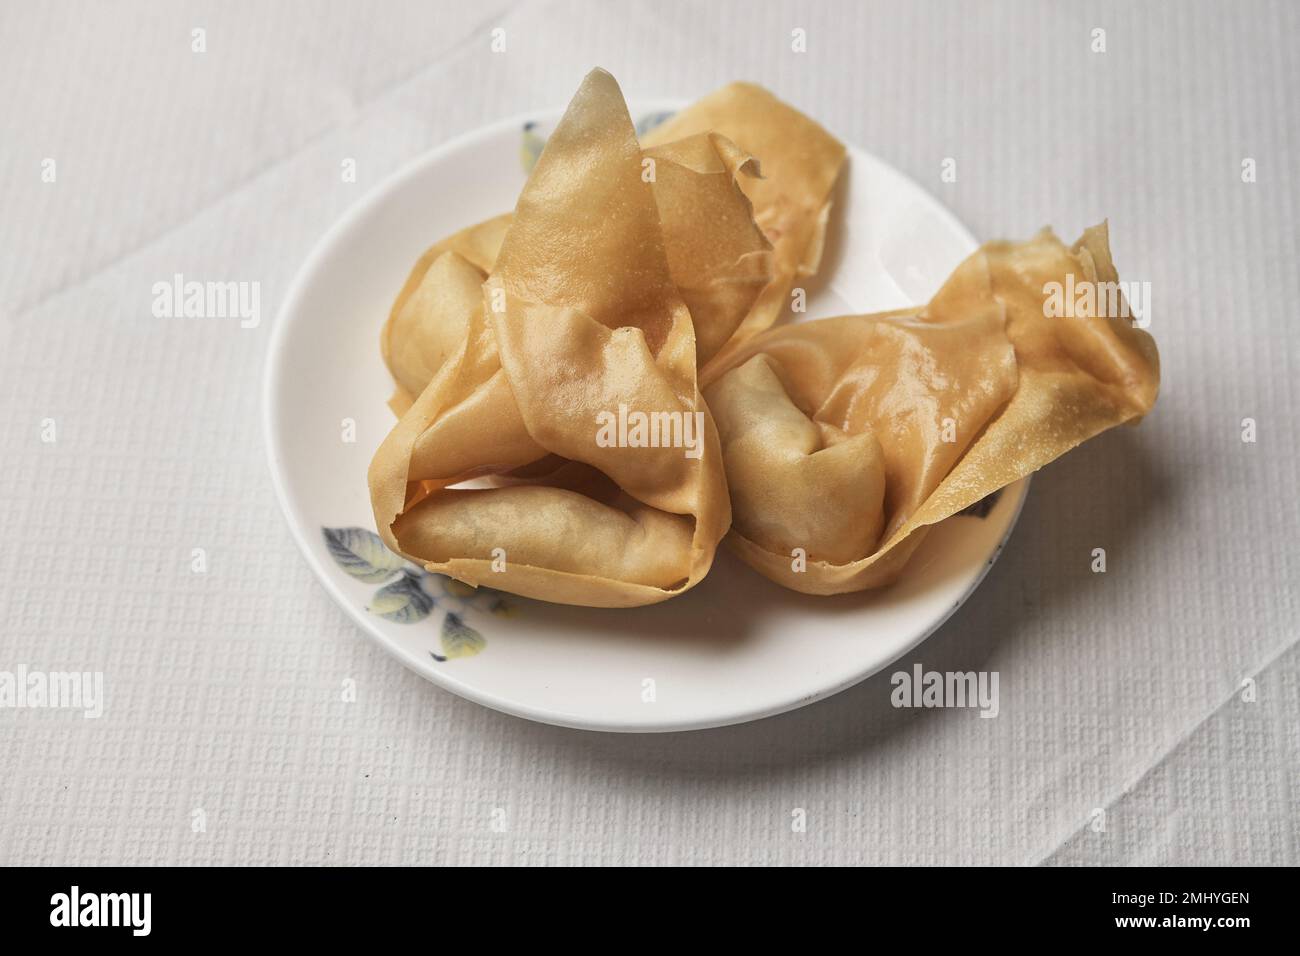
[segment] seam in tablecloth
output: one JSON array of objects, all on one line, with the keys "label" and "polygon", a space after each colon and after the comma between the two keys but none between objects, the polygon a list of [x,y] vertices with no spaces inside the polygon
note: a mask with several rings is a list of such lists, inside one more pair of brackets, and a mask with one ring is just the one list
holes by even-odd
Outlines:
[{"label": "seam in tablecloth", "polygon": [[[1241,688],[1239,683],[1224,699],[1177,737],[1161,754],[1157,759],[1103,803],[1101,807],[1107,814],[1121,801],[1140,787],[1142,783],[1164,766],[1197,732],[1227,708],[1237,698]],[[1050,850],[1031,865],[1042,867],[1088,829],[1088,825],[1084,824],[1072,830]],[[1242,679],[1248,678],[1257,679],[1300,644],[1299,637],[1284,646],[1261,665],[1244,675]]]},{"label": "seam in tablecloth", "polygon": [[434,59],[410,71],[401,78],[386,85],[362,103],[347,117],[326,126],[285,155],[273,160],[257,172],[236,183],[218,198],[199,207],[172,226],[114,257],[92,272],[43,294],[31,303],[21,304],[11,313],[5,313],[7,322],[25,318],[51,302],[84,286],[181,231],[299,157],[334,134],[346,123],[355,121],[358,115],[373,108],[435,68],[446,65],[445,61],[461,55],[450,50],[484,29],[490,23],[499,25],[508,22],[521,7],[517,4],[497,16],[486,17],[437,53]]}]

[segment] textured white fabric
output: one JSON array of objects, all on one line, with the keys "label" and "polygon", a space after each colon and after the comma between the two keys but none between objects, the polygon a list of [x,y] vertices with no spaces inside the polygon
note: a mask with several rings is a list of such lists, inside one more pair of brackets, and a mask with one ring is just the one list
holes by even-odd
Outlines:
[{"label": "textured white fabric", "polygon": [[[0,7],[4,145],[0,153],[0,529],[0,666],[104,671],[107,712],[96,721],[60,711],[0,710],[0,863],[864,863],[1299,862],[1300,661],[1296,648],[1298,510],[1297,193],[1299,8],[1292,4],[596,3],[20,4]],[[1154,415],[1137,430],[1107,435],[1040,473],[1009,548],[972,600],[904,665],[1001,673],[1001,715],[892,709],[887,673],[805,710],[738,728],[659,737],[604,736],[534,725],[477,707],[421,681],[366,641],[316,584],[291,541],[271,493],[258,422],[261,365],[279,300],[314,241],[363,191],[448,137],[526,109],[562,104],[591,65],[610,68],[630,96],[694,97],[732,78],[755,79],[920,181],[981,237],[1025,237],[1047,222],[1066,236],[1107,215],[1122,278],[1149,281],[1166,383]],[[262,327],[155,319],[150,286],[176,273],[260,281]],[[358,183],[339,182],[342,158],[357,158]],[[357,703],[338,700],[343,677],[358,681]],[[208,552],[209,573],[190,573],[194,547]],[[492,28],[506,28],[506,53],[490,52]],[[1108,573],[1089,571],[1096,547],[1107,549]],[[807,53],[790,51],[794,28],[807,30]],[[1240,441],[1245,417],[1257,420],[1258,442]],[[191,52],[192,28],[206,29],[206,53]],[[957,160],[957,182],[940,180],[945,157]],[[793,809],[806,810],[807,832],[791,832]],[[44,159],[56,160],[57,181],[41,182]],[[1242,182],[1244,159],[1256,160],[1257,182]]]}]

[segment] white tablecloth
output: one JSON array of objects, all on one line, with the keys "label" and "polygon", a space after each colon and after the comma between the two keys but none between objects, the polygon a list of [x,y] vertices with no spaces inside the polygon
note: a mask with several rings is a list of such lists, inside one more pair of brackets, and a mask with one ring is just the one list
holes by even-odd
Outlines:
[{"label": "white tablecloth", "polygon": [[[1298,862],[1300,654],[1296,647],[1300,353],[1296,338],[1300,60],[1293,49],[1300,13],[1295,4],[599,3],[467,3],[16,4],[0,7],[0,75],[5,80],[0,168],[0,448],[0,667],[103,671],[107,701],[99,720],[54,710],[0,709],[0,863],[966,863]],[[891,708],[887,672],[817,706],[737,728],[666,736],[609,736],[535,725],[474,706],[414,677],[363,637],[316,583],[294,547],[270,489],[259,424],[260,372],[276,307],[313,242],[361,194],[426,149],[501,116],[564,103],[593,64],[611,69],[630,97],[694,97],[733,78],[755,79],[923,183],[981,237],[1025,237],[1049,222],[1065,237],[1108,215],[1122,277],[1150,282],[1165,383],[1156,411],[1139,429],[1107,434],[1040,473],[1012,542],[976,595],[902,666],[1000,672],[1001,716]],[[262,283],[262,326],[154,318],[151,286],[178,273]],[[339,181],[343,158],[357,159],[358,183]],[[206,549],[208,573],[191,572],[192,548]],[[342,679],[357,681],[357,703],[340,702]],[[1095,547],[1107,549],[1107,573],[1089,570]],[[793,29],[806,29],[807,53],[791,52]],[[1256,419],[1258,441],[1242,442],[1242,419]],[[957,182],[940,180],[946,157],[957,159]],[[489,49],[495,27],[505,28],[506,52]],[[807,832],[792,832],[793,809],[806,810]]]}]

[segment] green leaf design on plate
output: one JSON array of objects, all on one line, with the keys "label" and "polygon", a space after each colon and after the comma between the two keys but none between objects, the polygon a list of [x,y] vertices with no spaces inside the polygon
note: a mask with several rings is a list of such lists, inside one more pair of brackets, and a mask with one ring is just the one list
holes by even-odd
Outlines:
[{"label": "green leaf design on plate", "polygon": [[526,174],[531,172],[541,154],[546,142],[545,138],[536,132],[536,123],[526,122],[523,127],[520,151],[521,166]]},{"label": "green leaf design on plate", "polygon": [[465,624],[462,618],[453,612],[448,612],[443,620],[441,632],[441,645],[446,659],[472,656],[478,653],[484,648],[486,641],[479,632]]},{"label": "green leaf design on plate", "polygon": [[[378,590],[374,596],[368,610],[372,613],[391,621],[404,624],[414,623],[428,616],[435,603],[433,599],[422,587],[418,574],[404,570],[398,579]],[[444,622],[444,645],[446,627]]]},{"label": "green leaf design on plate", "polygon": [[479,589],[471,585],[449,577],[442,577],[441,582],[444,592],[449,596],[465,600],[471,600],[479,594]]},{"label": "green leaf design on plate", "polygon": [[321,528],[328,550],[337,564],[350,575],[366,583],[379,583],[384,582],[403,569],[405,561],[388,549],[376,533],[360,527],[343,528]]},{"label": "green leaf design on plate", "polygon": [[485,586],[476,587],[451,578],[441,578],[442,592],[461,606],[461,610],[473,609],[496,614],[506,614],[510,609],[501,592]]},{"label": "green leaf design on plate", "polygon": [[[363,527],[321,528],[330,556],[346,573],[362,582],[385,585],[375,591],[367,611],[391,622],[403,624],[417,623],[429,617],[434,609],[452,603],[461,611],[479,611],[497,615],[511,614],[514,610],[501,592],[485,587],[477,588],[413,566],[387,548],[378,534]],[[486,647],[486,639],[456,612],[447,610],[441,624],[440,641],[442,654],[430,650],[430,656],[438,662],[476,655]]]}]

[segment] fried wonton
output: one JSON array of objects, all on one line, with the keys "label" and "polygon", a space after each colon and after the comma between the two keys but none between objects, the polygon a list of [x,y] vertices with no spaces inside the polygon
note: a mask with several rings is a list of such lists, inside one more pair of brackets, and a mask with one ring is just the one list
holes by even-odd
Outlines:
[{"label": "fried wonton", "polygon": [[[596,69],[584,80],[522,191],[477,307],[466,309],[464,338],[410,405],[374,456],[368,476],[377,527],[390,548],[430,569],[462,581],[556,602],[593,606],[637,606],[661,601],[691,587],[704,577],[731,519],[716,430],[697,386],[696,337],[690,310],[673,277],[663,221],[621,93],[611,75]],[[630,411],[657,415],[694,439],[684,445],[603,440],[598,422]],[[743,161],[729,145],[708,136],[657,163],[729,178]]]},{"label": "fried wonton", "polygon": [[1160,367],[1153,339],[1129,320],[1126,308],[1106,313],[1095,306],[1117,297],[1096,295],[1093,304],[1067,317],[1052,314],[1050,285],[1118,289],[1105,225],[1090,228],[1071,248],[1046,229],[1030,242],[989,242],[961,264],[926,307],[869,316],[844,316],[774,329],[739,347],[705,382],[705,394],[719,429],[735,521],[728,542],[745,561],[770,579],[800,592],[830,594],[883,586],[895,580],[929,528],[1048,463],[1083,441],[1113,426],[1141,419],[1156,401]]},{"label": "fried wonton", "polygon": [[463,230],[431,246],[416,263],[396,299],[381,335],[381,353],[397,385],[389,406],[400,416],[459,346],[466,333],[468,314],[481,305],[481,285],[495,262],[511,217],[507,213]]},{"label": "fried wonton", "polygon": [[[772,248],[754,219],[753,210],[740,184],[757,176],[757,162],[722,136],[705,132],[643,150],[640,175],[648,181],[658,209],[670,273],[691,313],[696,335],[697,362],[703,365],[731,338],[774,278]],[[381,337],[383,356],[398,386],[389,404],[399,416],[441,367],[465,332],[465,318],[479,297],[473,280],[481,284],[493,269],[512,215],[505,214],[468,228],[432,246],[418,259],[392,308]]]},{"label": "fried wonton", "polygon": [[[702,369],[719,353],[768,328],[784,311],[795,280],[818,272],[834,187],[845,160],[845,147],[816,122],[755,84],[733,83],[706,96],[643,136],[644,157],[657,161],[653,189],[661,216],[671,271],[692,313],[697,336],[697,359]],[[492,268],[511,215],[507,213],[471,227],[435,244],[419,258],[393,307],[383,334],[383,353],[398,386],[391,403],[397,414],[403,412],[446,357],[445,343],[462,334],[465,309],[464,282],[475,268],[484,277]],[[432,270],[439,258],[453,253],[461,260]]]},{"label": "fried wonton", "polygon": [[[774,274],[741,325],[732,334],[723,352],[740,346],[748,339],[772,325],[786,310],[795,280],[815,275],[820,265],[831,207],[831,195],[845,161],[846,147],[816,122],[754,83],[735,82],[711,93],[643,136],[643,146],[652,147],[710,130],[729,138],[742,150],[758,159],[762,176],[741,180],[740,185],[753,205],[755,218],[773,246]],[[724,353],[711,360],[722,365],[727,360]]]}]

